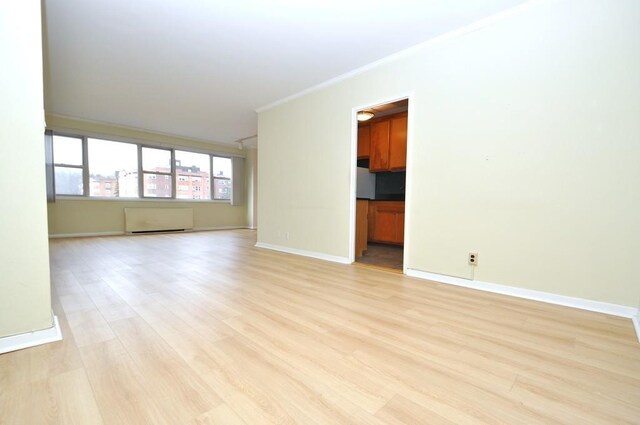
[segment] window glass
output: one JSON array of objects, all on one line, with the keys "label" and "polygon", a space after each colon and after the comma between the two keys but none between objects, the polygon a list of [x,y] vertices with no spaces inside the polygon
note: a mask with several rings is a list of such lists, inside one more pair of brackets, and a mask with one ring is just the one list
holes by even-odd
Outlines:
[{"label": "window glass", "polygon": [[[210,199],[210,189],[208,181],[210,174],[210,156],[207,154],[202,154],[176,150],[175,153],[177,189],[176,194],[176,199]],[[206,184],[202,183],[203,179],[206,180]]]},{"label": "window glass", "polygon": [[82,148],[82,139],[80,138],[53,135],[54,161],[56,164],[60,164],[82,166],[83,161]]},{"label": "window glass", "polygon": [[138,172],[137,145],[133,144],[88,138],[88,161],[90,188],[90,196],[107,197],[138,197]]},{"label": "window glass", "polygon": [[144,171],[164,173],[171,173],[171,150],[159,149],[144,147],[142,149],[142,163]]},{"label": "window glass", "polygon": [[231,180],[227,179],[219,179],[213,178],[213,199],[226,200],[231,198]]},{"label": "window glass", "polygon": [[231,200],[231,179],[214,178],[213,188],[214,190],[214,200]]},{"label": "window glass", "polygon": [[55,166],[55,193],[61,195],[83,195],[83,168],[78,168]]},{"label": "window glass", "polygon": [[143,189],[145,197],[172,198],[172,194],[171,185],[167,182],[162,183],[158,183],[158,180],[162,177],[156,174],[144,173]]},{"label": "window glass", "polygon": [[231,175],[232,167],[230,158],[217,157],[213,156],[213,196],[215,200],[231,200]]},{"label": "window glass", "polygon": [[214,155],[213,160],[213,176],[218,177],[231,178],[231,159],[229,158],[215,157]]},{"label": "window glass", "polygon": [[83,139],[76,137],[70,137],[54,135],[52,139],[53,143],[55,193],[59,195],[84,195],[83,172]]}]

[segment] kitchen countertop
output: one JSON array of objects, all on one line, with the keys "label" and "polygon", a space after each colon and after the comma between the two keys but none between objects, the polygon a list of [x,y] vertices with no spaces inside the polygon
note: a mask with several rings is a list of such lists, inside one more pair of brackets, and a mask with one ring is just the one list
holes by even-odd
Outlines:
[{"label": "kitchen countertop", "polygon": [[358,200],[381,201],[400,201],[404,202],[405,200],[405,196],[403,195],[382,195],[384,196],[379,196],[375,198],[359,197],[355,198]]}]

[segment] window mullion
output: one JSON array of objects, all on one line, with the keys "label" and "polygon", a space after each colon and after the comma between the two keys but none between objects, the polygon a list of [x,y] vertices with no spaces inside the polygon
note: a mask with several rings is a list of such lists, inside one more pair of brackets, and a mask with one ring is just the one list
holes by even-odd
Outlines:
[{"label": "window mullion", "polygon": [[172,190],[172,194],[171,198],[176,200],[177,194],[177,175],[175,159],[175,149],[170,149],[171,155],[171,168],[172,184],[171,186]]},{"label": "window mullion", "polygon": [[209,155],[209,161],[210,165],[209,170],[209,187],[210,195],[209,199],[213,201],[214,199],[214,180],[215,182],[213,175],[214,171],[213,166],[213,155]]},{"label": "window mullion", "polygon": [[89,196],[90,184],[90,180],[88,166],[88,158],[89,160],[88,151],[88,139],[85,135],[82,138],[82,162],[83,184],[83,196]]},{"label": "window mullion", "polygon": [[144,172],[142,168],[142,145],[137,143],[138,159],[138,197],[140,198],[144,198]]}]

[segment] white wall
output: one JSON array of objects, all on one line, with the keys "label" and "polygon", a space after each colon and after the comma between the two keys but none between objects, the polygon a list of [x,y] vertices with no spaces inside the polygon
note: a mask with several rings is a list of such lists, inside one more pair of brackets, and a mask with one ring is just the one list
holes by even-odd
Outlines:
[{"label": "white wall", "polygon": [[0,337],[52,327],[44,164],[44,126],[40,0],[24,0],[3,2],[0,6],[0,55],[2,59],[0,83],[0,156],[2,163],[0,170],[0,192],[2,196],[0,210]]},{"label": "white wall", "polygon": [[473,275],[466,256],[472,250],[480,253],[474,277],[479,280],[636,307],[640,298],[635,253],[640,251],[639,197],[640,160],[640,2],[633,0],[544,0],[476,31],[424,45],[403,56],[348,79],[259,113],[259,242],[342,257],[349,257],[352,108],[411,93],[410,130],[413,140],[410,149],[407,198],[410,203],[406,218],[411,225],[407,243],[408,268],[467,278]]}]

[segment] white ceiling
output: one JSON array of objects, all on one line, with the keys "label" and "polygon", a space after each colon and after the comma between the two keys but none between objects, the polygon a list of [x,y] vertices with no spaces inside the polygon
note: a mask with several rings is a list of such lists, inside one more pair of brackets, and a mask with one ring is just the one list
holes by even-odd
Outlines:
[{"label": "white ceiling", "polygon": [[255,134],[257,125],[256,109],[436,36],[525,2],[521,0],[307,0],[45,0],[45,44],[45,109],[50,113],[226,143]]}]

